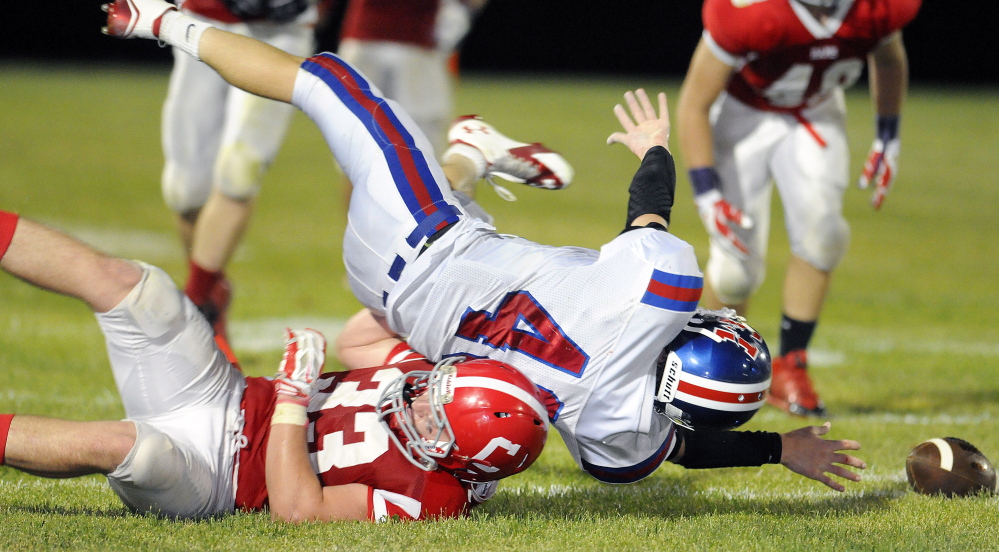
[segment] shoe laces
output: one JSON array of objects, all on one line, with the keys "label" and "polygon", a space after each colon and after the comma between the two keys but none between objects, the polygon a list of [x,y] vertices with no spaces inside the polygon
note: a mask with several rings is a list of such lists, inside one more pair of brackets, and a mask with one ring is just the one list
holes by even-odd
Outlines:
[{"label": "shoe laces", "polygon": [[517,196],[508,189],[500,184],[496,183],[492,175],[487,173],[485,177],[486,182],[491,185],[496,194],[504,200],[512,202],[517,200]]},{"label": "shoe laces", "polygon": [[520,157],[509,153],[496,159],[486,171],[490,174],[501,174],[519,182],[526,183],[529,179],[537,176],[539,172],[536,162],[531,158]]}]

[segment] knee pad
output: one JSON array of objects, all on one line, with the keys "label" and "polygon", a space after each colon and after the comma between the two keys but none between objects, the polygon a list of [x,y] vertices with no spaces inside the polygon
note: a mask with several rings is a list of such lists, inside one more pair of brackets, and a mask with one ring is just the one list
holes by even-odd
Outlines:
[{"label": "knee pad", "polygon": [[145,334],[151,338],[158,338],[172,331],[178,331],[186,324],[182,295],[172,280],[162,269],[143,263],[139,263],[143,270],[143,278],[124,300],[127,310]]},{"label": "knee pad", "polygon": [[239,201],[246,201],[254,198],[258,195],[263,177],[268,164],[257,151],[246,143],[239,141],[223,146],[219,154],[216,167],[216,184],[218,191],[228,198]]},{"label": "knee pad", "polygon": [[210,497],[212,486],[210,481],[202,481],[204,474],[203,470],[193,469],[188,457],[171,437],[144,423],[136,423],[136,442],[126,458],[118,468],[107,476],[110,485],[126,505],[135,512],[154,513],[171,517],[192,517],[198,514]]},{"label": "knee pad", "polygon": [[198,210],[206,203],[212,188],[212,180],[211,171],[207,171],[203,174],[193,174],[168,161],[165,166],[161,179],[161,192],[167,207],[175,213],[182,214]]},{"label": "knee pad", "polygon": [[707,265],[706,275],[717,298],[726,305],[736,305],[744,302],[762,285],[765,275],[765,266],[763,260],[752,257],[746,260],[741,259],[719,248],[713,247]]},{"label": "knee pad", "polygon": [[792,241],[791,246],[791,252],[819,270],[830,271],[834,269],[846,254],[850,238],[850,231],[848,223],[842,216],[837,215],[827,217],[810,228],[801,239]]}]

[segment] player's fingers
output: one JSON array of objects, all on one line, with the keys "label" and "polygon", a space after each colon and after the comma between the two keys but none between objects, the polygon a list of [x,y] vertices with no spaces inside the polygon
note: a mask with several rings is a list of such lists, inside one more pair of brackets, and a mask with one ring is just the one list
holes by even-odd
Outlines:
[{"label": "player's fingers", "polygon": [[841,440],[835,442],[836,450],[860,450],[861,446],[859,442],[854,440]]},{"label": "player's fingers", "polygon": [[885,195],[891,186],[894,176],[891,166],[884,162],[881,167],[881,171],[878,178],[878,187]]},{"label": "player's fingers", "polygon": [[734,223],[745,229],[752,228],[753,223],[749,216],[744,214],[740,209],[725,201],[721,209],[721,216],[726,220]]},{"label": "player's fingers", "polygon": [[729,242],[734,250],[735,254],[740,258],[744,259],[748,257],[749,251],[748,247],[737,237],[733,234],[729,234],[728,237]]},{"label": "player's fingers", "polygon": [[823,475],[820,476],[815,478],[815,479],[836,491],[841,492],[845,492],[845,487],[841,484],[835,480],[830,477]]},{"label": "player's fingers", "polygon": [[619,132],[615,132],[610,135],[607,139],[606,143],[609,145],[616,143],[623,143],[624,134]]},{"label": "player's fingers", "polygon": [[827,471],[830,473],[844,479],[851,481],[858,482],[862,480],[862,476],[859,474],[842,467],[838,466],[833,466]]},{"label": "player's fingers", "polygon": [[636,124],[641,124],[645,119],[644,114],[634,93],[630,91],[625,93],[625,100]]},{"label": "player's fingers", "polygon": [[625,132],[630,132],[635,129],[635,124],[625,109],[621,104],[615,105],[613,110],[618,120]]},{"label": "player's fingers", "polygon": [[658,119],[654,108],[645,90],[640,88],[636,92],[639,102],[646,120],[653,120]]},{"label": "player's fingers", "polygon": [[812,426],[812,430],[814,435],[819,436],[825,435],[830,431],[831,427],[831,422],[828,421],[820,426]]},{"label": "player's fingers", "polygon": [[883,154],[878,152],[872,152],[865,163],[859,184],[861,189],[865,189],[870,185],[871,181],[875,180],[883,161]]},{"label": "player's fingers", "polygon": [[835,461],[835,463],[853,467],[859,469],[866,469],[867,465],[862,459],[846,454],[840,454]]},{"label": "player's fingers", "polygon": [[667,98],[665,92],[661,92],[658,94],[659,108],[659,118],[664,119],[668,121],[669,117],[668,112]]},{"label": "player's fingers", "polygon": [[733,208],[733,215],[732,220],[737,224],[744,229],[748,229],[753,226],[753,222],[751,218],[740,210],[736,208]]}]

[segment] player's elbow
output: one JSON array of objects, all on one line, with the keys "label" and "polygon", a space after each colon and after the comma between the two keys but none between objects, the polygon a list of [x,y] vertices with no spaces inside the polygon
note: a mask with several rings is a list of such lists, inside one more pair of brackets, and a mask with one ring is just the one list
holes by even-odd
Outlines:
[{"label": "player's elbow", "polygon": [[292,503],[276,507],[272,503],[271,508],[271,520],[274,522],[288,523],[297,525],[306,522],[317,521],[319,517],[314,509]]}]

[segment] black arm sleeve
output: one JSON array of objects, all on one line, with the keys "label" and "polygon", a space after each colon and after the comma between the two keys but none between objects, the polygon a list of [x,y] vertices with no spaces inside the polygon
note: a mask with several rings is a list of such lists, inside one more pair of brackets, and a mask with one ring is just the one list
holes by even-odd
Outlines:
[{"label": "black arm sleeve", "polygon": [[[725,431],[693,431],[685,428],[677,427],[677,432],[684,445],[684,452],[682,457],[678,459],[669,458],[668,460],[689,469],[703,469],[729,467],[754,466],[780,463],[782,451],[781,437],[779,433],[757,431],[753,432]],[[674,450],[680,450],[678,445]]]},{"label": "black arm sleeve", "polygon": [[647,152],[640,167],[633,178],[629,190],[629,200],[626,227],[631,226],[634,220],[638,217],[645,214],[655,214],[664,218],[668,224],[670,220],[670,215],[674,200],[676,181],[676,175],[674,161],[672,156],[663,146],[654,146]]}]

